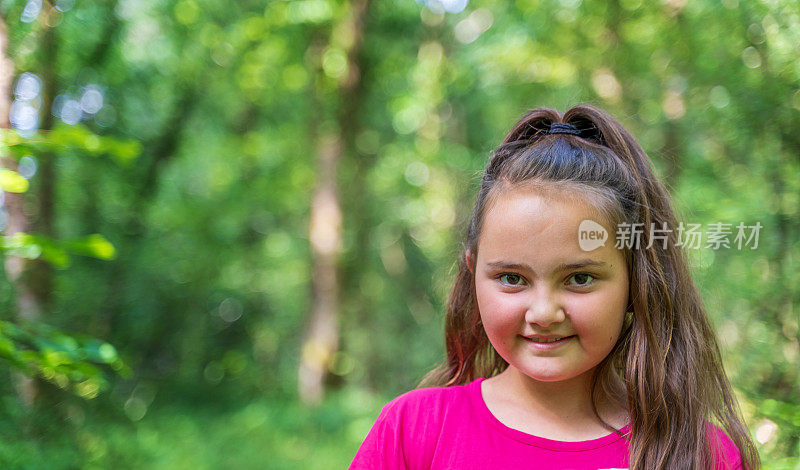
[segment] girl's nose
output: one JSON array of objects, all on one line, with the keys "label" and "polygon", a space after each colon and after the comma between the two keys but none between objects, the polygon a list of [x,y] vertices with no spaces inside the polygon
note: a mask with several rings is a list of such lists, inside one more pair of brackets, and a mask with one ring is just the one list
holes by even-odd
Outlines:
[{"label": "girl's nose", "polygon": [[525,316],[525,322],[534,324],[544,329],[546,329],[565,320],[565,313],[563,307],[560,302],[551,290],[544,286],[540,286],[531,291],[530,301]]}]

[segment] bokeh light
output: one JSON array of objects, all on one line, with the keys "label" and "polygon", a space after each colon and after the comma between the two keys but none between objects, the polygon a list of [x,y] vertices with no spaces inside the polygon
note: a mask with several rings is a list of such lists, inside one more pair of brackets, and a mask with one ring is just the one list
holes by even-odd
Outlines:
[{"label": "bokeh light", "polygon": [[468,3],[468,0],[423,0],[426,7],[434,13],[441,13],[445,12],[453,14],[459,13],[465,9]]},{"label": "bokeh light", "polygon": [[31,23],[37,19],[42,10],[42,0],[28,0],[21,14],[20,19],[23,23]]}]

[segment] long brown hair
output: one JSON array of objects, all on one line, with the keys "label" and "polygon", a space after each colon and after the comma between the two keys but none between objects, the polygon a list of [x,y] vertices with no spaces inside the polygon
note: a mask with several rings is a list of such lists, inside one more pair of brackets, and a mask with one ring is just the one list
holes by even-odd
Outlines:
[{"label": "long brown hair", "polygon": [[[419,387],[461,385],[480,377],[491,377],[503,371],[509,365],[493,348],[483,328],[476,302],[474,276],[465,257],[469,252],[475,260],[484,215],[492,200],[509,187],[522,184],[565,189],[596,206],[613,228],[622,223],[669,229],[666,242],[650,239],[649,230],[642,230],[638,247],[624,248],[630,282],[628,310],[633,312],[611,353],[595,368],[591,391],[594,413],[608,429],[618,431],[600,419],[595,402],[601,392],[626,408],[631,418],[630,469],[706,469],[712,466],[710,420],[716,421],[738,448],[745,468],[756,469],[760,466],[758,452],[750,437],[724,370],[716,337],[690,273],[688,261],[674,230],[678,225],[669,194],[654,175],[649,158],[629,132],[604,111],[589,105],[578,105],[562,115],[553,109],[539,108],[526,113],[494,152],[486,167],[460,256],[456,277],[448,299],[445,322],[446,360],[423,378]],[[570,123],[581,132],[577,135],[547,133],[552,123]]]}]

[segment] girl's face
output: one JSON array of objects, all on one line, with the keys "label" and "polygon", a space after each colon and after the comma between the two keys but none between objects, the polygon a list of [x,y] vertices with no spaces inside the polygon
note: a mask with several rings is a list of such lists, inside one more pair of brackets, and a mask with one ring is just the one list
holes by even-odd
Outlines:
[{"label": "girl's face", "polygon": [[[476,259],[472,259],[478,307],[487,336],[499,355],[520,372],[538,381],[561,381],[570,379],[591,370],[609,354],[620,335],[628,299],[629,279],[623,253],[614,247],[614,230],[603,221],[582,198],[555,196],[545,198],[528,188],[512,188],[499,195],[485,216]],[[579,245],[579,224],[588,219],[600,223],[609,234],[604,246],[584,252]],[[570,337],[551,344],[535,342],[531,337]]]}]

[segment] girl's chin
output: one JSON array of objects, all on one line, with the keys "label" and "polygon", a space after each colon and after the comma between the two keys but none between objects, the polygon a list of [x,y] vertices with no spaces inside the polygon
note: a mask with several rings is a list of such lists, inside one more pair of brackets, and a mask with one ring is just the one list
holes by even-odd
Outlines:
[{"label": "girl's chin", "polygon": [[575,374],[570,374],[569,372],[561,370],[551,370],[549,371],[539,370],[529,367],[517,368],[520,374],[528,379],[540,382],[559,382],[567,380],[576,376]]},{"label": "girl's chin", "polygon": [[514,367],[519,375],[538,382],[545,382],[549,383],[562,382],[574,379],[586,373],[572,368],[554,368],[542,369],[532,365],[522,365]]}]

